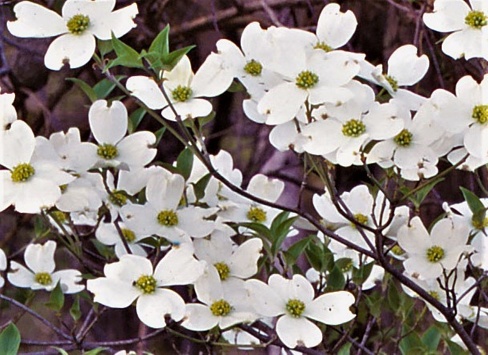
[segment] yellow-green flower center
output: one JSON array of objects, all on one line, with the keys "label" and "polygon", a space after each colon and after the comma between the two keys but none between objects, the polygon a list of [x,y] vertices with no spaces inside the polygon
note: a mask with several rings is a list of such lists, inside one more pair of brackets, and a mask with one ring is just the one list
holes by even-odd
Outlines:
[{"label": "yellow-green flower center", "polygon": [[46,286],[52,284],[52,279],[50,274],[45,272],[38,272],[40,273],[36,273],[34,277],[35,281],[36,282],[42,285]]},{"label": "yellow-green flower center", "polygon": [[368,216],[365,215],[360,213],[358,213],[354,215],[354,219],[359,223],[365,225],[368,223]]},{"label": "yellow-green flower center", "polygon": [[404,254],[406,252],[398,245],[396,245],[391,248],[392,253],[398,256],[400,256]]},{"label": "yellow-green flower center", "polygon": [[90,24],[90,20],[88,16],[80,14],[77,14],[70,18],[67,23],[67,27],[70,33],[74,34],[75,35],[79,35],[83,33],[89,26]]},{"label": "yellow-green flower center", "polygon": [[394,137],[394,142],[398,145],[404,147],[406,147],[410,145],[412,141],[413,135],[411,132],[406,129],[404,129]]},{"label": "yellow-green flower center", "polygon": [[227,315],[231,312],[232,308],[230,304],[226,301],[222,299],[217,301],[216,301],[210,306],[210,310],[213,315],[216,316],[225,316]]},{"label": "yellow-green flower center", "polygon": [[488,227],[488,217],[486,217],[482,220],[484,221],[479,221],[474,219],[474,215],[471,221],[472,221],[472,223],[473,227],[478,230],[482,230],[487,227]]},{"label": "yellow-green flower center", "polygon": [[15,166],[11,172],[11,178],[13,182],[25,182],[29,180],[35,173],[35,170],[33,166],[28,163],[22,163]]},{"label": "yellow-green flower center", "polygon": [[55,211],[50,212],[50,214],[54,220],[55,219],[57,222],[62,223],[63,223],[67,221],[67,214],[64,212],[57,210]]},{"label": "yellow-green flower center", "polygon": [[150,294],[154,293],[156,289],[157,283],[156,279],[153,276],[149,275],[144,275],[139,277],[137,281],[135,281],[134,286],[141,290],[142,292],[146,294]]},{"label": "yellow-green flower center", "polygon": [[192,96],[192,90],[191,88],[186,86],[178,85],[172,92],[172,96],[175,101],[178,102],[185,102],[189,100]]},{"label": "yellow-green flower center", "polygon": [[346,259],[344,264],[341,269],[342,272],[347,272],[352,270],[353,266],[353,262],[351,258],[344,258]]},{"label": "yellow-green flower center", "polygon": [[390,85],[394,92],[396,92],[398,89],[398,83],[396,79],[395,79],[391,76],[385,74],[384,77],[386,80]]},{"label": "yellow-green flower center", "polygon": [[445,254],[445,252],[443,248],[439,246],[435,245],[434,245],[427,250],[426,255],[429,262],[434,263],[438,262],[444,258]]},{"label": "yellow-green flower center", "polygon": [[127,198],[126,194],[122,191],[118,190],[113,190],[109,196],[109,199],[111,203],[115,205],[120,207],[125,205],[127,202]]},{"label": "yellow-green flower center", "polygon": [[252,206],[247,213],[247,218],[251,221],[257,223],[263,223],[266,221],[267,217],[266,211],[265,211],[261,208],[253,206]]},{"label": "yellow-green flower center", "polygon": [[428,291],[429,295],[433,297],[434,299],[439,300],[440,300],[440,296],[438,292],[436,291],[429,291],[429,293]]},{"label": "yellow-green flower center", "polygon": [[342,132],[344,136],[351,137],[357,137],[361,135],[366,132],[366,127],[362,121],[356,119],[352,119],[343,124],[342,128]]},{"label": "yellow-green flower center", "polygon": [[299,73],[296,78],[295,81],[296,86],[302,89],[306,89],[314,87],[318,82],[319,80],[319,76],[314,73],[310,71],[306,70]]},{"label": "yellow-green flower center", "polygon": [[320,49],[326,52],[329,52],[333,50],[334,49],[325,43],[326,42],[318,41],[314,47],[314,49]]},{"label": "yellow-green flower center", "polygon": [[478,105],[473,108],[472,114],[472,118],[476,120],[478,123],[482,124],[486,124],[488,121],[488,105]]},{"label": "yellow-green flower center", "polygon": [[104,145],[99,145],[97,151],[97,155],[106,160],[110,160],[114,158],[118,155],[118,151],[116,147],[114,145],[108,144],[102,144]]},{"label": "yellow-green flower center", "polygon": [[134,242],[136,238],[135,234],[132,230],[125,228],[122,229],[122,234],[125,240],[129,243],[130,243]]},{"label": "yellow-green flower center", "polygon": [[178,216],[176,212],[172,210],[164,210],[160,212],[159,213],[157,217],[159,224],[170,227],[170,226],[174,226],[178,224]]},{"label": "yellow-green flower center", "polygon": [[305,304],[301,301],[297,299],[291,299],[287,302],[286,307],[286,309],[290,316],[297,318],[300,317],[303,313],[305,309]]},{"label": "yellow-green flower center", "polygon": [[246,64],[243,69],[244,69],[244,71],[252,76],[257,76],[261,75],[263,66],[258,62],[253,59],[246,63]]},{"label": "yellow-green flower center", "polygon": [[230,271],[229,267],[226,263],[220,262],[219,262],[215,264],[214,265],[217,270],[221,280],[225,280],[228,278]]},{"label": "yellow-green flower center", "polygon": [[480,29],[488,24],[488,17],[481,11],[470,11],[466,17],[465,18],[465,24],[471,27],[476,29]]}]

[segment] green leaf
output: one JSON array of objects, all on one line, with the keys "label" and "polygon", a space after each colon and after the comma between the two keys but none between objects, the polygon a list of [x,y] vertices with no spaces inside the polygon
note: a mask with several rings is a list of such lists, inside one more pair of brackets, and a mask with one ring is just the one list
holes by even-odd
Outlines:
[{"label": "green leaf", "polygon": [[192,152],[189,148],[185,148],[179,155],[176,162],[176,166],[179,172],[184,178],[186,180],[188,179],[191,173],[193,164],[193,157],[194,157]]},{"label": "green leaf", "polygon": [[302,255],[304,251],[307,247],[311,240],[311,236],[309,236],[295,243],[286,250],[284,254],[287,262],[290,266],[291,265],[295,264],[300,255]]},{"label": "green leaf", "polygon": [[472,213],[475,214],[485,209],[485,208],[479,197],[469,190],[463,187],[460,187],[461,193],[462,191],[463,196],[467,203]]},{"label": "green leaf", "polygon": [[18,351],[20,345],[21,339],[20,333],[14,323],[10,323],[0,334],[0,354],[5,355],[17,355]]},{"label": "green leaf", "polygon": [[460,345],[450,340],[445,340],[449,350],[449,353],[452,355],[468,355],[469,353],[468,351],[463,349]]},{"label": "green leaf", "polygon": [[[107,79],[104,79],[99,82],[93,87],[93,90],[98,100],[99,99],[104,99],[115,89],[116,85],[115,83]],[[118,81],[126,77],[123,75],[119,75],[114,78]]]},{"label": "green leaf", "polygon": [[87,96],[90,100],[92,102],[96,101],[97,99],[97,95],[92,87],[82,80],[77,78],[66,78],[67,81],[70,81],[76,84]]},{"label": "green leaf", "polygon": [[375,262],[371,262],[366,264],[359,268],[353,268],[352,273],[352,279],[357,285],[362,284],[367,280],[371,273],[374,263]]},{"label": "green leaf", "polygon": [[101,55],[103,57],[107,54],[113,51],[113,49],[114,49],[111,41],[109,40],[99,40],[98,38],[97,42],[98,48]]},{"label": "green leaf", "polygon": [[437,351],[441,337],[441,333],[438,328],[434,325],[433,325],[423,334],[422,338],[422,342],[426,347],[429,350],[433,352]]},{"label": "green leaf", "polygon": [[325,270],[324,264],[323,261],[325,256],[322,249],[317,245],[314,243],[310,243],[305,251],[305,254],[308,261],[312,267],[313,268],[319,272],[324,272]]},{"label": "green leaf", "polygon": [[227,91],[232,92],[230,93],[245,92],[246,90],[246,89],[240,81],[234,80],[231,84]]},{"label": "green leaf", "polygon": [[58,312],[63,308],[65,299],[64,294],[61,287],[61,284],[58,282],[55,288],[51,291],[49,301],[44,305],[47,307],[57,312]]},{"label": "green leaf", "polygon": [[70,314],[74,321],[78,321],[81,318],[80,301],[79,295],[77,295],[76,294],[75,299],[69,311]]},{"label": "green leaf", "polygon": [[275,217],[272,223],[270,228],[272,239],[271,238],[272,243],[271,248],[273,255],[276,255],[281,248],[281,245],[288,235],[291,227],[298,217],[288,218],[289,212],[283,211]]},{"label": "green leaf", "polygon": [[83,355],[95,355],[99,354],[108,349],[108,348],[103,347],[99,347],[94,349],[93,349],[89,351],[85,351],[84,350]]},{"label": "green leaf", "polygon": [[423,346],[422,341],[416,332],[410,332],[405,326],[402,332],[404,334],[410,333],[401,340],[399,345],[401,353],[405,355],[416,354],[425,354],[426,350]]},{"label": "green leaf", "polygon": [[195,196],[198,200],[202,199],[205,195],[205,190],[212,176],[210,173],[209,173],[200,178],[197,183],[192,183],[194,190]]},{"label": "green leaf", "polygon": [[158,146],[166,130],[166,127],[162,127],[154,133],[156,137],[156,141],[154,145],[156,147]]},{"label": "green leaf", "polygon": [[162,56],[161,57],[166,55],[169,54],[169,35],[170,27],[168,24],[156,37],[152,42],[149,48],[148,52],[154,52],[158,53]]},{"label": "green leaf", "polygon": [[69,355],[64,349],[57,347],[53,347],[55,346],[51,347],[52,348],[56,350],[62,355]]},{"label": "green leaf", "polygon": [[99,254],[108,260],[114,257],[115,255],[113,248],[114,247],[110,247],[100,242],[96,239],[91,239],[91,241],[97,250]]},{"label": "green leaf", "polygon": [[171,71],[181,59],[184,56],[192,49],[196,46],[192,45],[173,51],[166,55],[162,58],[162,64],[161,69],[168,71]]},{"label": "green leaf", "polygon": [[401,305],[401,301],[400,294],[398,288],[393,280],[390,280],[389,284],[388,285],[388,291],[387,298],[390,309],[394,311],[396,313],[399,309]]},{"label": "green leaf", "polygon": [[254,231],[259,235],[264,238],[268,240],[272,240],[272,237],[271,232],[267,227],[262,224],[258,223],[239,223],[239,225],[243,227],[248,228]]},{"label": "green leaf", "polygon": [[[217,112],[213,111],[208,115],[203,117],[198,117],[197,120],[199,127],[202,127],[213,120],[215,117]],[[189,121],[191,120],[187,120],[184,122]]]},{"label": "green leaf", "polygon": [[130,134],[134,133],[142,120],[147,112],[146,111],[143,107],[139,108],[130,114],[128,122],[128,130],[129,134]]},{"label": "green leaf", "polygon": [[352,343],[348,343],[341,347],[341,348],[337,354],[338,355],[348,355],[350,354],[351,346],[352,348]]},{"label": "green leaf", "polygon": [[330,272],[327,284],[328,289],[333,290],[343,290],[346,283],[346,280],[342,271],[337,265],[335,265]]},{"label": "green leaf", "polygon": [[112,44],[115,51],[117,55],[117,58],[109,63],[108,68],[110,68],[121,65],[122,66],[134,68],[144,68],[144,66],[138,52],[131,47],[124,43],[120,40],[115,37],[112,32]]},{"label": "green leaf", "polygon": [[409,199],[414,205],[416,209],[418,209],[424,200],[433,188],[440,182],[444,180],[443,178],[439,179],[436,179],[427,184],[411,196],[410,195]]}]

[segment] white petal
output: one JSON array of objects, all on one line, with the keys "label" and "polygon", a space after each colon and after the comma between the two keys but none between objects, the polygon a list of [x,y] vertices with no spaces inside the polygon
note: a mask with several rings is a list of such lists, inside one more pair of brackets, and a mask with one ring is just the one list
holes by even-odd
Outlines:
[{"label": "white petal", "polygon": [[324,294],[318,297],[314,301],[307,305],[303,316],[310,318],[329,325],[339,325],[351,320],[356,316],[350,311],[349,307],[353,305],[355,301],[354,296],[349,292],[341,291]]},{"label": "white petal", "polygon": [[20,264],[12,260],[11,265],[11,271],[7,275],[9,282],[15,286],[25,288],[30,288],[34,283],[34,274],[29,270]]},{"label": "white petal", "polygon": [[200,304],[187,304],[186,309],[185,316],[181,326],[187,329],[195,331],[201,331],[208,330],[216,326],[219,321],[219,317],[214,316],[208,307]]},{"label": "white petal", "polygon": [[340,4],[332,3],[324,7],[320,15],[318,20],[316,33],[320,41],[335,49],[341,47],[346,44],[355,32],[357,25],[357,21],[353,12],[349,10],[344,13],[340,12]]},{"label": "white petal", "polygon": [[252,300],[251,304],[257,313],[266,317],[273,317],[284,313],[285,309],[286,301],[281,298],[270,286],[259,280],[255,279],[250,280],[246,281],[245,286],[251,300]]},{"label": "white petal", "polygon": [[35,273],[42,272],[52,273],[55,268],[54,255],[56,248],[56,243],[53,241],[49,241],[42,245],[40,244],[32,244],[28,245],[25,251],[24,255],[24,259],[28,267]]},{"label": "white petal", "polygon": [[300,108],[304,103],[308,95],[308,91],[296,87],[295,83],[289,83],[287,82],[274,87],[265,94],[258,104],[258,112],[265,115],[267,118],[266,123],[270,125],[275,125],[287,122],[293,119],[297,114]]},{"label": "white petal", "polygon": [[52,276],[53,282],[55,285],[58,281],[64,294],[71,294],[76,293],[81,291],[86,287],[81,283],[82,279],[81,274],[78,270],[70,269],[65,270],[61,270],[53,273]]},{"label": "white petal", "polygon": [[224,67],[222,60],[219,56],[212,52],[206,59],[195,74],[191,86],[195,97],[214,97],[219,95],[228,89],[233,80],[234,75],[232,71]]},{"label": "white petal", "polygon": [[62,10],[62,14],[64,18],[70,18],[78,14],[83,14],[89,16],[90,18],[94,17],[98,14],[106,15],[112,11],[117,1],[113,0],[67,0],[64,4]]},{"label": "white petal", "polygon": [[423,20],[427,27],[440,32],[450,32],[459,30],[465,27],[465,18],[471,9],[469,7],[464,0],[436,0],[434,3],[434,13],[424,13]]},{"label": "white petal", "polygon": [[79,35],[65,34],[55,39],[50,45],[46,53],[44,60],[46,67],[52,70],[59,70],[67,63],[70,68],[77,68],[82,66],[89,62],[95,50],[96,44],[94,36],[90,32],[86,32]]},{"label": "white petal", "polygon": [[133,76],[128,79],[126,85],[127,89],[132,92],[132,96],[134,96],[141,101],[147,106],[151,109],[160,109],[167,103],[160,89],[154,80],[151,78],[143,76]]},{"label": "white petal", "polygon": [[188,244],[184,243],[177,247],[173,247],[158,264],[155,269],[154,276],[158,281],[158,285],[166,286],[167,285],[184,285],[193,283],[203,274],[205,266],[205,262],[197,261],[193,255],[193,249]]},{"label": "white petal", "polygon": [[[199,117],[204,117],[211,113],[213,107],[210,102],[204,99],[194,98],[184,102],[173,102],[173,107],[182,120],[194,118]],[[168,107],[164,108],[161,114],[164,118],[172,121],[176,121],[176,117],[172,109],[169,105]]]},{"label": "white petal", "polygon": [[136,306],[137,315],[143,323],[152,328],[162,328],[166,326],[165,316],[169,316],[176,321],[180,320],[184,317],[185,309],[185,304],[182,298],[174,291],[167,289],[157,289],[155,293],[143,295],[138,299]]},{"label": "white petal", "polygon": [[36,145],[36,140],[31,128],[23,121],[17,120],[12,123],[10,129],[6,131],[0,132],[0,141],[1,145],[0,158],[0,165],[2,165],[9,169],[12,169],[20,163],[26,163],[30,162],[32,156]]},{"label": "white petal", "polygon": [[398,242],[401,247],[406,251],[410,253],[415,253],[419,251],[428,249],[432,245],[429,234],[419,217],[415,217],[410,221],[410,225],[401,227],[398,233]]},{"label": "white petal", "polygon": [[125,255],[120,258],[120,261],[109,264],[106,264],[104,268],[104,273],[107,278],[119,281],[124,282],[132,287],[134,281],[135,281],[141,276],[153,275],[153,268],[151,262],[147,259],[143,257],[135,255]]},{"label": "white petal", "polygon": [[395,50],[390,57],[388,61],[388,75],[392,76],[397,82],[399,86],[409,86],[415,84],[423,78],[429,67],[429,60],[427,56],[423,55],[419,57],[417,55],[417,47],[410,45],[404,45]]},{"label": "white petal", "polygon": [[46,208],[54,206],[54,205],[61,195],[61,189],[52,181],[36,178],[35,175],[28,181],[16,184],[18,188],[14,203],[16,211],[23,213],[39,213],[42,208]]},{"label": "white petal", "polygon": [[443,42],[442,47],[443,52],[455,59],[457,59],[463,56],[466,60],[477,57],[485,57],[487,49],[483,47],[488,46],[488,41],[485,34],[480,30],[468,28],[468,29],[450,34]]},{"label": "white petal", "polygon": [[276,326],[276,331],[281,341],[288,347],[292,349],[297,346],[314,347],[318,345],[322,340],[323,336],[321,331],[315,324],[303,317],[297,318],[285,315],[278,319]]},{"label": "white petal", "polygon": [[193,77],[193,72],[191,68],[191,64],[189,59],[185,54],[173,69],[164,73],[163,78],[166,79],[164,83],[166,89],[173,90],[180,85],[184,87],[190,87]]},{"label": "white petal", "polygon": [[231,271],[232,275],[241,278],[248,278],[254,275],[257,271],[257,262],[261,254],[260,254],[263,244],[261,238],[253,238],[248,240],[239,246],[237,250],[234,253],[229,262],[229,267]]},{"label": "white petal", "polygon": [[110,144],[114,145],[122,139],[127,132],[128,120],[127,110],[123,103],[119,101],[113,101],[109,107],[106,100],[96,100],[91,106],[88,114],[90,127],[95,138],[99,144]]},{"label": "white petal", "polygon": [[155,148],[150,147],[156,143],[156,137],[152,132],[146,131],[138,131],[122,139],[117,145],[117,149],[119,154],[117,158],[122,162],[127,164],[131,169],[142,167],[151,162],[156,155],[157,151]]},{"label": "white petal", "polygon": [[487,159],[488,155],[488,126],[484,125],[475,124],[469,128],[464,137],[464,144],[467,151],[472,155],[477,158]]},{"label": "white petal", "polygon": [[107,14],[97,13],[94,17],[90,16],[91,24],[89,30],[98,38],[102,40],[110,40],[112,31],[116,39],[124,35],[137,25],[133,20],[138,13],[138,8],[136,2],[130,5]]},{"label": "white petal", "polygon": [[127,308],[141,293],[141,291],[132,285],[121,280],[113,279],[103,277],[87,281],[87,290],[94,294],[94,301],[112,308]]},{"label": "white petal", "polygon": [[29,37],[40,38],[56,36],[68,32],[65,21],[59,14],[42,6],[29,1],[23,1],[15,5],[14,10],[17,20],[7,22],[7,27],[11,34],[18,37],[29,38]]},{"label": "white petal", "polygon": [[304,276],[297,274],[293,275],[293,279],[287,279],[282,276],[278,274],[274,274],[269,277],[268,282],[269,286],[287,302],[290,299],[297,299],[307,304],[313,300],[314,296],[314,291],[312,286],[308,280]]},{"label": "white petal", "polygon": [[7,259],[4,251],[2,250],[4,249],[0,249],[0,270],[6,270],[7,266]]},{"label": "white petal", "polygon": [[282,193],[284,189],[284,183],[277,179],[270,179],[262,174],[257,174],[251,178],[247,190],[251,194],[271,202],[275,202],[279,198]]}]

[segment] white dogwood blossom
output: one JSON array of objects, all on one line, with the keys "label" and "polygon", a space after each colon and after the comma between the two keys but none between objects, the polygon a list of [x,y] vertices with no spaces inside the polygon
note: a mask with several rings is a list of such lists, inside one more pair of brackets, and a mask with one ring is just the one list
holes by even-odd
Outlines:
[{"label": "white dogwood blossom", "polygon": [[112,33],[117,38],[122,36],[136,26],[133,20],[138,13],[138,9],[136,3],[120,9],[113,11],[117,0],[67,0],[62,7],[62,15],[30,1],[23,1],[15,5],[14,10],[17,20],[7,22],[7,27],[12,35],[24,38],[44,38],[58,36],[50,45],[45,55],[44,61],[47,68],[54,70],[60,70],[66,63],[72,68],[81,67],[89,61],[96,49],[96,38],[103,40],[110,40]]},{"label": "white dogwood blossom", "polygon": [[128,254],[121,256],[120,261],[105,265],[104,270],[105,277],[95,279],[87,281],[87,289],[95,295],[94,301],[112,308],[126,308],[135,301],[137,314],[140,320],[149,327],[156,328],[162,328],[166,326],[165,316],[169,315],[176,321],[182,320],[185,312],[185,304],[180,295],[167,287],[175,285],[185,285],[193,283],[203,274],[205,263],[197,260],[193,257],[193,248],[188,244],[172,248],[157,265],[154,269],[149,259],[141,256]]},{"label": "white dogwood blossom", "polygon": [[301,275],[297,274],[291,279],[287,279],[278,274],[274,274],[269,277],[268,284],[256,279],[246,280],[246,288],[249,293],[252,304],[257,313],[266,317],[279,317],[276,326],[276,331],[281,341],[289,348],[293,348],[297,346],[314,347],[322,341],[323,336],[320,328],[308,319],[311,319],[325,324],[334,325],[342,324],[351,320],[356,316],[348,309],[354,302],[354,297],[351,293],[344,291],[330,292],[315,298],[314,289],[308,280]]},{"label": "white dogwood blossom", "polygon": [[11,271],[7,274],[9,282],[15,286],[25,288],[30,288],[33,290],[39,290],[43,289],[47,291],[52,291],[59,282],[62,292],[68,294],[80,292],[84,289],[84,285],[79,283],[82,281],[81,274],[78,270],[70,269],[55,271],[55,265],[54,256],[57,246],[54,241],[48,241],[42,245],[40,244],[29,244],[24,253],[24,261],[28,268],[14,261],[11,261]]},{"label": "white dogwood blossom", "polygon": [[480,58],[488,59],[488,3],[485,1],[469,0],[469,5],[463,0],[435,0],[434,5],[434,12],[423,14],[423,20],[427,27],[439,32],[452,32],[442,41],[442,51],[449,56],[455,59],[463,57],[467,60],[473,58]]}]

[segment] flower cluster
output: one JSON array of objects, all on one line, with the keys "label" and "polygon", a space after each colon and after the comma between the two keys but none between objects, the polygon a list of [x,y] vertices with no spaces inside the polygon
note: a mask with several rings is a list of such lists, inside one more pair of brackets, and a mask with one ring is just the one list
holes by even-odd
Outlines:
[{"label": "flower cluster", "polygon": [[[17,20],[6,23],[11,34],[21,37],[57,37],[46,52],[45,65],[51,69],[83,67],[93,56],[99,69],[126,95],[112,100],[92,93],[87,119],[91,134],[85,142],[78,128],[37,137],[29,125],[17,117],[13,94],[0,93],[0,212],[12,207],[18,213],[37,214],[49,227],[24,248],[24,264],[17,261],[18,251],[6,254],[0,249],[0,271],[7,271],[8,286],[51,292],[51,300],[73,294],[77,301],[70,311],[76,323],[80,297],[109,308],[122,309],[134,306],[138,319],[149,328],[183,328],[185,338],[190,332],[208,332],[204,341],[223,338],[237,346],[274,344],[285,349],[320,347],[336,339],[327,332],[330,328],[364,351],[366,336],[360,345],[352,331],[344,332],[336,326],[365,320],[364,307],[372,311],[388,288],[398,290],[391,277],[401,284],[405,294],[425,300],[436,321],[450,323],[468,346],[470,338],[459,323],[467,321],[488,329],[488,309],[473,298],[487,272],[488,200],[462,188],[465,202],[443,205],[444,213],[427,229],[419,215],[420,205],[439,180],[439,160],[452,163],[443,173],[456,168],[474,172],[488,164],[488,73],[479,83],[471,76],[460,77],[454,93],[438,88],[427,98],[407,88],[416,85],[429,71],[429,58],[410,43],[397,48],[388,59],[386,68],[370,63],[364,55],[343,49],[356,31],[357,21],[352,11],[342,12],[335,2],[323,7],[315,32],[274,26],[264,29],[255,21],[244,28],[239,46],[224,38],[216,42],[217,53],[211,53],[194,74],[186,49],[169,52],[168,29],[163,30],[148,49],[140,53],[117,40],[135,26],[136,4],[115,10],[115,0],[67,0],[60,14],[24,0],[13,7]],[[259,173],[244,179],[227,150],[208,155],[201,127],[212,118],[212,98],[220,95],[238,82],[248,93],[241,106],[246,116],[256,123],[272,126],[268,140],[278,151],[292,151],[303,156],[306,175],[317,174],[326,189],[310,197],[315,216],[298,208],[280,205],[287,187],[284,182]],[[442,50],[453,58],[488,58],[486,5],[478,1],[435,0],[433,11],[423,14],[425,24],[436,31],[454,32],[443,41]],[[156,132],[137,130],[134,115],[150,113],[187,147],[172,164],[156,160],[163,130]],[[369,182],[344,191],[335,187],[333,176],[335,167],[364,166]],[[56,271],[55,253],[61,242],[79,266]],[[111,40],[118,58],[97,57],[97,40]],[[119,78],[109,71],[121,64],[145,70],[145,74]],[[129,116],[128,101],[141,107]],[[381,287],[382,296],[375,301],[372,295]],[[84,340],[68,335],[78,346]],[[380,311],[368,323],[368,333]],[[402,338],[412,332],[401,328]],[[2,295],[3,300],[21,303]]]}]

